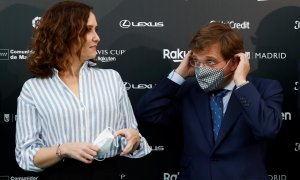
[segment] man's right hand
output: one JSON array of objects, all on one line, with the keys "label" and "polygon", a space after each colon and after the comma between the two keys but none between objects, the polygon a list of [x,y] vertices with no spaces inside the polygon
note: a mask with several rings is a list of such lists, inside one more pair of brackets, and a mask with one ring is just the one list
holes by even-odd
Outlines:
[{"label": "man's right hand", "polygon": [[182,61],[179,65],[175,71],[177,73],[184,78],[190,77],[195,75],[194,67],[191,66],[189,61],[191,60],[192,56],[192,51],[188,51],[188,52],[185,56]]}]

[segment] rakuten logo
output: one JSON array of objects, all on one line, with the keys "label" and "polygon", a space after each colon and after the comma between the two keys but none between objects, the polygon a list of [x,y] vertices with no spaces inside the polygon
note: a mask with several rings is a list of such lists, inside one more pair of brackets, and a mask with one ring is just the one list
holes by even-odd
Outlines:
[{"label": "rakuten logo", "polygon": [[159,28],[164,27],[164,23],[162,22],[132,22],[128,20],[121,20],[119,23],[120,27],[123,28],[138,27],[146,27]]},{"label": "rakuten logo", "polygon": [[176,173],[178,174],[164,173],[163,176],[163,180],[177,180],[178,176],[179,176],[179,172]]},{"label": "rakuten logo", "polygon": [[166,59],[173,60],[173,62],[181,62],[184,57],[188,52],[189,51],[183,51],[178,48],[176,49],[178,50],[175,50],[163,49],[163,59]]}]

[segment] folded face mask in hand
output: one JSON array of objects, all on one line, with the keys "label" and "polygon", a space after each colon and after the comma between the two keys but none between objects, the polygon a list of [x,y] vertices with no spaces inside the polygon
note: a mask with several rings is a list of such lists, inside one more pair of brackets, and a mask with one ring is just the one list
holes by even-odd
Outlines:
[{"label": "folded face mask in hand", "polygon": [[109,152],[114,140],[114,136],[110,127],[108,127],[100,133],[96,139],[94,140],[93,144],[94,144],[101,149],[100,150],[97,155],[97,157],[103,157]]}]

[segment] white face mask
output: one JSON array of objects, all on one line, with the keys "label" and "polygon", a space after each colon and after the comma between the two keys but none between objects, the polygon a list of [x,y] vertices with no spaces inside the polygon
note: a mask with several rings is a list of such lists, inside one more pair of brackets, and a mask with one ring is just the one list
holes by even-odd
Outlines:
[{"label": "white face mask", "polygon": [[94,141],[93,144],[94,144],[101,149],[100,150],[97,155],[97,157],[105,157],[106,154],[109,153],[110,150],[112,145],[113,145],[114,140],[114,136],[110,127],[108,127],[102,131]]},{"label": "white face mask", "polygon": [[225,66],[224,68],[220,69],[216,69],[205,67],[195,67],[195,72],[196,78],[200,87],[206,92],[212,91],[217,89],[220,85],[224,79],[226,77],[230,75],[230,74],[224,77],[224,70],[229,63],[230,59]]}]

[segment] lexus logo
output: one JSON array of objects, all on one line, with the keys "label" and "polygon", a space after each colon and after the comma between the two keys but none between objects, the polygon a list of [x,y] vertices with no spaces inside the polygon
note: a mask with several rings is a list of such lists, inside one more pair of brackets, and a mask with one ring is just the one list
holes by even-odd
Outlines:
[{"label": "lexus logo", "polygon": [[124,87],[125,85],[126,90],[130,90],[131,88],[131,84],[127,82],[124,82]]},{"label": "lexus logo", "polygon": [[131,22],[128,20],[121,20],[119,24],[121,28],[129,28],[131,26]]},{"label": "lexus logo", "polygon": [[143,84],[145,83],[138,84],[132,84],[128,82],[124,82],[125,89],[128,90],[132,89],[139,90],[151,89],[156,85],[150,84]]},{"label": "lexus logo", "polygon": [[137,27],[141,28],[142,27],[148,27],[155,28],[164,27],[164,23],[162,22],[141,22],[143,21],[139,22],[132,22],[128,20],[122,20],[119,22],[119,26],[122,28]]}]

